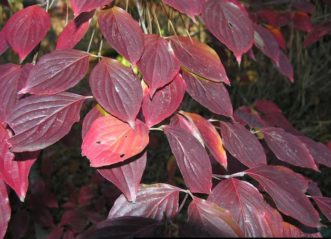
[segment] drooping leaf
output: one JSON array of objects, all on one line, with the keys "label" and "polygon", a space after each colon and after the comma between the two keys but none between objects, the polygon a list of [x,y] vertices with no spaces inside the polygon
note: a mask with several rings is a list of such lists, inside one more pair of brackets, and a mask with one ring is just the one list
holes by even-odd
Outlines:
[{"label": "drooping leaf", "polygon": [[72,49],[84,36],[88,30],[90,21],[94,14],[94,10],[90,12],[84,12],[77,16],[76,18],[69,22],[59,36],[58,40],[57,41],[56,49],[59,50]]},{"label": "drooping leaf", "polygon": [[0,55],[1,55],[9,48],[9,44],[7,42],[5,34],[4,29],[1,29],[0,32]]},{"label": "drooping leaf", "polygon": [[254,28],[255,28],[254,35],[254,43],[257,48],[263,52],[263,54],[264,54],[275,62],[277,62],[279,58],[280,50],[279,46],[277,41],[271,32],[267,29],[260,25],[255,25]]},{"label": "drooping leaf", "polygon": [[84,118],[82,125],[82,138],[84,138],[94,120],[103,116],[100,112],[97,105],[88,112]]},{"label": "drooping leaf", "polygon": [[305,193],[308,187],[308,181],[302,176],[285,167],[279,166],[259,166],[245,171],[248,175],[256,180],[271,197],[279,210],[283,213],[296,219],[307,226],[314,227],[320,226],[319,219],[319,215],[306,196]]},{"label": "drooping leaf", "polygon": [[319,171],[315,163],[313,158],[305,144],[301,142],[299,138],[287,132],[280,128],[268,127],[261,130],[264,135],[264,138],[268,146],[276,156],[280,160],[296,166],[309,168]]},{"label": "drooping leaf", "polygon": [[111,0],[92,0],[94,1],[88,0],[70,0],[70,3],[72,8],[75,15],[76,16],[84,12],[89,12],[103,6],[111,3],[113,1]]},{"label": "drooping leaf", "polygon": [[143,150],[149,142],[148,129],[145,124],[138,120],[135,123],[135,127],[134,129],[127,124],[110,115],[108,116],[100,117],[93,122],[83,140],[82,149],[82,155],[88,157],[90,161],[91,167],[97,167],[108,166],[123,161],[136,155],[143,151]]},{"label": "drooping leaf", "polygon": [[26,57],[40,42],[44,38],[48,31],[51,26],[50,18],[46,11],[37,5],[33,5],[17,12],[6,22],[5,29],[6,39],[9,44],[15,52],[19,55],[20,61],[23,61]]},{"label": "drooping leaf", "polygon": [[262,146],[256,137],[248,130],[240,124],[235,122],[231,123],[221,122],[221,133],[225,148],[229,151],[231,155],[237,159],[242,163],[248,167],[254,167],[260,165],[264,165],[267,163],[265,154],[264,150]]},{"label": "drooping leaf", "polygon": [[327,197],[317,196],[312,196],[313,199],[316,203],[321,212],[325,215],[328,220],[331,221],[331,198]]},{"label": "drooping leaf", "polygon": [[199,76],[215,82],[223,82],[230,85],[229,79],[228,79],[224,68],[216,52],[211,48],[207,45],[199,42],[189,37],[177,36],[171,38],[171,45],[177,58],[182,66],[187,70]]},{"label": "drooping leaf", "polygon": [[70,93],[65,92],[49,96],[31,96],[20,100],[9,116],[8,119],[8,123],[15,133],[13,137],[9,139],[9,142],[12,146],[11,150],[14,152],[35,151],[43,149],[55,143],[67,134],[70,130],[73,124],[80,120],[80,111],[82,104],[86,97]]},{"label": "drooping leaf", "polygon": [[56,94],[64,91],[74,86],[84,77],[88,70],[89,62],[89,54],[85,52],[71,49],[66,50],[57,50],[42,57],[31,71],[27,80],[25,86],[19,93],[23,94],[27,93],[39,95],[47,95]]},{"label": "drooping leaf", "polygon": [[197,77],[183,71],[183,77],[186,83],[187,87],[187,91],[191,97],[212,112],[217,114],[226,116],[232,118],[233,114],[233,110],[231,100],[227,90],[223,83],[218,83],[205,80]]},{"label": "drooping leaf", "polygon": [[106,167],[98,169],[98,172],[106,179],[111,182],[119,188],[128,201],[132,201],[135,202],[140,182],[144,171],[146,166],[147,156],[146,151],[145,153],[138,156],[140,157],[135,157],[126,161],[122,164],[113,165],[112,167]]},{"label": "drooping leaf", "polygon": [[140,82],[129,68],[125,67],[118,62],[109,58],[103,58],[93,70],[90,76],[90,80],[89,80],[92,92],[98,102],[103,108],[111,114],[133,126],[137,115],[140,109],[143,98],[143,91]]},{"label": "drooping leaf", "polygon": [[122,9],[118,7],[114,7],[100,13],[98,21],[102,33],[106,39],[116,51],[122,55],[127,59],[133,64],[136,64],[139,60],[143,52],[144,48],[144,38],[143,33],[138,24],[127,12]]},{"label": "drooping leaf", "polygon": [[158,184],[146,185],[142,184],[139,189],[137,195],[135,202],[129,202],[124,195],[121,195],[115,202],[108,215],[108,219],[113,219],[125,216],[136,216],[149,218],[153,219],[162,220],[166,216],[167,218],[171,218],[175,216],[178,212],[179,196],[180,188],[176,187],[166,184]]},{"label": "drooping leaf", "polygon": [[163,0],[163,2],[171,7],[172,7],[180,12],[185,14],[191,17],[193,17],[200,14],[201,13],[203,9],[204,1],[202,0],[190,0],[190,2],[189,3],[181,0]]},{"label": "drooping leaf", "polygon": [[165,126],[164,130],[171,148],[171,150],[175,157],[180,170],[184,179],[185,183],[192,193],[193,192],[204,193],[209,194],[212,186],[211,182],[212,176],[212,172],[210,160],[206,151],[200,143],[194,136],[187,132],[179,128],[171,126]]},{"label": "drooping leaf", "polygon": [[214,126],[208,121],[201,116],[197,114],[193,113],[183,112],[184,115],[192,120],[198,129],[203,139],[204,143],[217,162],[219,162],[226,170],[227,166],[227,158],[226,153],[223,147],[223,142],[219,134]]},{"label": "drooping leaf", "polygon": [[293,67],[288,57],[281,51],[280,51],[278,60],[279,61],[275,62],[276,67],[280,73],[286,77],[292,82],[294,82],[294,76]]},{"label": "drooping leaf", "polygon": [[204,21],[207,28],[215,37],[229,48],[234,54],[238,62],[240,63],[242,54],[246,53],[252,46],[254,41],[254,32],[253,25],[251,21],[245,8],[236,0],[208,0],[205,5],[205,7],[202,16]]},{"label": "drooping leaf", "polygon": [[11,217],[11,208],[9,203],[9,199],[6,185],[5,184],[0,178],[0,221],[0,238],[5,238],[5,236],[8,226],[9,221]]},{"label": "drooping leaf", "polygon": [[214,203],[200,198],[194,197],[193,200],[189,206],[188,211],[188,215],[189,221],[197,226],[203,226],[212,236],[223,237],[241,237],[244,235],[240,228],[235,221],[229,211],[222,208],[218,206]]},{"label": "drooping leaf", "polygon": [[172,82],[164,87],[158,90],[155,94],[151,100],[149,93],[144,96],[142,107],[142,112],[144,116],[146,124],[149,128],[161,122],[165,119],[172,115],[177,109],[180,105],[184,97],[186,86],[184,81],[182,77],[178,74]]},{"label": "drooping leaf", "polygon": [[312,30],[306,37],[304,41],[304,47],[307,47],[311,45],[326,35],[330,34],[331,32],[331,21],[330,21],[323,23],[314,25]]}]

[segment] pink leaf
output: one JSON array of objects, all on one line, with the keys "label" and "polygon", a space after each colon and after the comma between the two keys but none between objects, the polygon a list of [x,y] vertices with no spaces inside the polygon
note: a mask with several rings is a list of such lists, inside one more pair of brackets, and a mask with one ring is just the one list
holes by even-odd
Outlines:
[{"label": "pink leaf", "polygon": [[280,50],[279,57],[278,61],[275,62],[276,67],[280,73],[286,77],[292,82],[294,82],[294,76],[293,67],[288,57],[281,51]]},{"label": "pink leaf", "polygon": [[9,47],[8,43],[7,42],[4,29],[1,29],[0,32],[0,55],[2,55]]},{"label": "pink leaf", "polygon": [[145,35],[145,48],[141,58],[139,62],[138,61],[138,66],[142,74],[143,74],[144,80],[148,85],[150,90],[150,96],[152,97],[157,89],[161,88],[172,81],[178,73],[180,68],[179,62],[175,57],[172,51],[170,51],[170,44],[166,40],[162,38],[157,35]]},{"label": "pink leaf", "polygon": [[84,138],[94,120],[103,116],[100,112],[97,105],[88,112],[84,118],[82,125],[82,138]]},{"label": "pink leaf", "polygon": [[74,13],[75,15],[76,16],[84,12],[89,12],[103,6],[111,3],[113,1],[111,0],[92,0],[94,1],[88,0],[70,0],[71,5]]},{"label": "pink leaf", "polygon": [[7,191],[7,188],[4,182],[0,179],[0,222],[0,238],[5,238],[5,236],[10,218],[11,218],[11,208],[9,203],[9,199]]},{"label": "pink leaf", "polygon": [[130,68],[125,67],[118,62],[109,58],[103,58],[93,70],[90,77],[90,84],[92,92],[98,102],[109,113],[133,126],[137,115],[140,109],[143,97],[143,91],[140,82]]},{"label": "pink leaf", "polygon": [[6,39],[15,52],[19,55],[20,61],[23,61],[27,56],[40,42],[44,38],[48,31],[51,26],[50,18],[46,11],[45,11],[37,5],[33,5],[19,11],[12,16],[6,23],[5,28]]},{"label": "pink leaf", "polygon": [[236,0],[207,0],[204,11],[202,16],[208,29],[215,37],[229,48],[234,54],[238,62],[240,63],[242,54],[246,53],[252,46],[254,41],[254,31],[252,23],[245,8]]},{"label": "pink leaf", "polygon": [[321,212],[325,215],[328,220],[331,221],[331,198],[327,197],[316,196],[312,196],[313,199],[316,203]]},{"label": "pink leaf", "polygon": [[286,222],[283,222],[282,227],[283,225],[283,230],[281,235],[279,235],[279,237],[288,238],[321,238],[321,234],[319,233],[310,233],[310,234],[302,232],[299,228],[293,225]]},{"label": "pink leaf", "polygon": [[239,122],[243,125],[248,125],[253,128],[262,128],[268,124],[260,117],[259,113],[255,111],[251,108],[246,106],[241,106],[235,110],[234,116],[235,120]]},{"label": "pink leaf", "polygon": [[278,62],[280,51],[280,49],[277,41],[271,32],[265,28],[259,25],[255,25],[254,38],[254,43],[257,48],[261,50],[264,54],[275,62]]},{"label": "pink leaf", "polygon": [[136,125],[134,129],[127,124],[110,115],[96,119],[92,124],[83,141],[82,148],[82,155],[86,156],[90,159],[91,167],[99,167],[106,166],[121,162],[142,152],[149,142],[148,129],[141,121],[137,120],[135,123]]},{"label": "pink leaf", "polygon": [[204,0],[190,0],[189,3],[181,0],[163,0],[164,3],[183,13],[189,15],[187,16],[193,17],[200,14],[202,12],[204,3]]},{"label": "pink leaf", "polygon": [[229,151],[231,155],[237,159],[242,163],[248,167],[254,167],[262,164],[266,164],[266,156],[264,150],[262,146],[256,137],[248,130],[243,126],[236,122],[232,123],[221,122],[221,132],[224,143],[224,147]]},{"label": "pink leaf", "polygon": [[30,63],[27,63],[22,66],[22,70],[20,76],[18,84],[18,92],[22,89],[23,89],[26,84],[27,80],[32,69],[33,68],[36,66]]},{"label": "pink leaf", "polygon": [[331,21],[326,22],[321,24],[314,25],[312,30],[306,37],[304,41],[304,46],[307,47],[311,45],[326,35],[330,34],[331,32]]},{"label": "pink leaf", "polygon": [[125,216],[137,216],[160,220],[162,220],[165,216],[168,218],[172,218],[177,214],[178,210],[179,192],[182,189],[166,184],[154,184],[150,185],[141,185],[137,194],[136,201],[132,202],[127,201],[124,195],[121,195],[115,202],[108,215],[108,219],[113,219]]},{"label": "pink leaf", "polygon": [[223,83],[218,83],[205,80],[192,75],[188,73],[184,72],[183,77],[186,83],[187,87],[187,91],[191,97],[212,112],[217,114],[226,116],[232,118],[233,114],[233,110],[231,100],[227,90]]},{"label": "pink leaf", "polygon": [[210,160],[206,151],[200,143],[194,136],[187,132],[179,128],[171,126],[165,126],[164,130],[170,145],[172,152],[176,158],[177,163],[182,174],[186,185],[187,185],[191,192],[205,193],[209,195],[212,186],[211,182],[212,176],[212,172]]},{"label": "pink leaf", "polygon": [[177,36],[171,38],[171,45],[177,58],[182,66],[187,70],[199,76],[211,81],[218,82],[223,82],[230,85],[229,79],[228,79],[224,68],[221,62],[219,57],[215,51],[207,45],[199,42],[189,37]]},{"label": "pink leaf", "polygon": [[80,117],[80,111],[82,104],[86,97],[70,93],[66,92],[50,96],[31,96],[20,100],[8,118],[8,123],[15,133],[15,136],[8,140],[12,147],[13,152],[35,151],[46,148],[59,140],[69,132],[73,124],[79,121]]},{"label": "pink leaf", "polygon": [[86,52],[75,50],[70,49],[68,50],[57,50],[42,57],[31,71],[27,80],[25,86],[19,93],[23,94],[27,93],[41,95],[47,95],[56,94],[64,91],[74,86],[84,77],[88,70],[89,62],[89,56]]},{"label": "pink leaf", "polygon": [[127,12],[122,9],[118,7],[114,7],[100,13],[98,21],[102,33],[106,39],[116,51],[122,55],[127,59],[133,64],[136,64],[139,60],[143,52],[144,48],[144,38],[143,33],[137,22]]},{"label": "pink leaf", "polygon": [[184,81],[180,75],[178,74],[172,82],[164,87],[158,90],[155,94],[151,100],[149,93],[144,96],[142,107],[142,112],[144,116],[146,124],[149,128],[161,122],[170,116],[177,110],[181,103],[184,97],[186,86]]},{"label": "pink leaf", "polygon": [[106,179],[111,182],[119,188],[128,201],[132,201],[135,202],[136,200],[137,193],[142,176],[146,166],[147,156],[146,151],[144,154],[134,158],[128,160],[123,163],[125,164],[115,165],[113,167],[101,168],[97,171]]}]

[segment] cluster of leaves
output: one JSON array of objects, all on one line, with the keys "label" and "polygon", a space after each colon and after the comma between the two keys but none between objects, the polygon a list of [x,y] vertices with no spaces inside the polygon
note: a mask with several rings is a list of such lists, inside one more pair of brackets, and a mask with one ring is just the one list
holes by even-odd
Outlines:
[{"label": "cluster of leaves", "polygon": [[[112,233],[122,227],[124,233],[150,233],[161,230],[163,218],[171,222],[187,202],[187,196],[179,203],[180,193],[191,196],[187,211],[189,222],[193,225],[202,225],[209,235],[254,237],[319,236],[320,216],[310,198],[330,221],[331,199],[323,196],[313,182],[289,168],[290,165],[319,171],[318,165],[331,166],[331,151],[323,144],[313,141],[293,128],[276,105],[268,101],[258,101],[253,107],[243,106],[234,111],[226,86],[230,84],[226,71],[217,53],[210,47],[189,36],[176,35],[164,37],[148,32],[143,14],[144,8],[138,0],[139,24],[129,13],[110,0],[70,0],[75,18],[68,23],[58,39],[55,50],[41,57],[36,64],[23,63],[27,57],[40,43],[50,29],[50,17],[44,9],[36,4],[16,12],[6,23],[0,33],[1,53],[10,48],[18,55],[21,65],[7,64],[0,66],[0,201],[0,239],[5,235],[11,214],[6,185],[10,186],[23,202],[27,191],[29,171],[40,151],[52,145],[68,134],[74,123],[79,122],[81,108],[85,101],[95,99],[96,105],[85,117],[82,124],[82,153],[105,179],[112,182],[123,194],[117,198],[108,215],[108,219],[92,228],[83,238]],[[309,21],[313,5],[306,1],[296,1],[295,5],[298,10],[288,15],[267,10],[248,13],[244,4],[236,0],[194,0],[188,5],[179,0],[163,0],[163,3],[190,17],[194,21],[200,20],[213,35],[232,52],[240,65],[242,54],[248,53],[253,58],[253,45],[273,61],[277,69],[290,80],[294,81],[292,65],[284,52],[284,43],[277,27],[291,23],[298,29],[309,32],[306,41],[307,46],[331,31],[329,22],[313,28]],[[141,184],[141,179],[146,166],[147,150],[149,135],[152,130],[163,132],[168,141],[187,189],[167,184]],[[94,16],[98,22],[98,28],[107,42],[130,63],[130,68],[116,60],[87,52],[73,49],[86,33]],[[186,92],[197,102],[209,110],[214,115],[208,119],[195,113],[179,110]],[[87,75],[92,59],[98,59],[89,76],[89,83],[93,97],[66,92],[77,84]],[[72,218],[78,212],[71,207],[63,224]],[[53,233],[62,236],[63,227]],[[260,24],[261,18],[268,23],[267,27]],[[267,160],[267,155],[274,155],[277,159]],[[310,235],[301,230],[309,226]],[[234,167],[232,162],[240,162],[240,166]],[[222,174],[213,174],[219,168]]]}]

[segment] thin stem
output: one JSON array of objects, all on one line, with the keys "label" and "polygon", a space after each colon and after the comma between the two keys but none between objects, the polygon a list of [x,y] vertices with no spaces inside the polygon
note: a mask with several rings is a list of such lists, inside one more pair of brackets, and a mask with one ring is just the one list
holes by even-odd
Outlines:
[{"label": "thin stem", "polygon": [[89,53],[90,51],[90,47],[91,49],[92,42],[94,38],[95,33],[95,29],[93,29],[90,40],[88,46],[88,47],[86,52]]},{"label": "thin stem", "polygon": [[139,17],[139,21],[144,33],[147,34],[148,34],[147,28],[145,22],[145,20],[143,16],[143,9],[141,3],[141,1],[140,0],[136,0],[136,6],[138,11]]},{"label": "thin stem", "polygon": [[148,130],[153,131],[163,131],[163,129],[161,128],[151,128]]},{"label": "thin stem", "polygon": [[236,173],[231,175],[223,175],[213,174],[213,178],[220,180],[223,179],[227,179],[237,177],[242,177],[247,173],[243,172],[238,172],[240,173]]},{"label": "thin stem", "polygon": [[103,44],[103,39],[101,39],[98,52],[98,57],[100,58],[103,56],[101,55]]},{"label": "thin stem", "polygon": [[182,202],[181,203],[181,204],[178,210],[178,213],[182,210],[188,198],[189,194],[186,194]]}]

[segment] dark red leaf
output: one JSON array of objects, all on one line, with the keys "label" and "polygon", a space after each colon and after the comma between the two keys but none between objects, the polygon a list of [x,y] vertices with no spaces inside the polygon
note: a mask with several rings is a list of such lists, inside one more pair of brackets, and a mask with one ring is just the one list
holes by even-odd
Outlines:
[{"label": "dark red leaf", "polygon": [[245,106],[241,106],[235,110],[234,115],[235,120],[239,122],[244,125],[246,125],[246,124],[253,128],[262,128],[267,125],[264,121],[260,116],[258,112],[254,111],[252,108]]},{"label": "dark red leaf", "polygon": [[188,211],[188,217],[190,222],[195,224],[195,225],[200,227],[202,225],[212,236],[223,237],[241,237],[244,235],[240,228],[235,221],[229,211],[222,208],[216,205],[215,203],[198,198],[194,196],[193,200],[189,206]]},{"label": "dark red leaf", "polygon": [[169,42],[162,38],[157,35],[145,35],[145,40],[144,42],[145,46],[144,51],[140,60],[138,64],[139,69],[143,75],[144,81],[148,84],[150,96],[152,97],[157,89],[161,88],[172,81],[178,73],[181,66],[171,50]]},{"label": "dark red leaf", "polygon": [[147,153],[142,154],[144,155],[139,155],[139,157],[135,157],[124,162],[124,164],[116,165],[112,167],[101,168],[97,170],[103,177],[114,184],[118,188],[119,188],[128,201],[132,201],[135,202],[137,193],[142,176],[146,166],[147,157]]},{"label": "dark red leaf", "polygon": [[9,203],[9,199],[7,191],[7,188],[4,182],[0,179],[0,222],[0,238],[5,238],[5,236],[10,218],[11,218],[11,208]]},{"label": "dark red leaf", "polygon": [[254,41],[254,31],[252,23],[245,8],[236,0],[207,0],[204,11],[202,16],[208,29],[215,37],[229,48],[234,54],[238,62],[240,63],[242,54],[246,53],[252,46]]},{"label": "dark red leaf", "polygon": [[257,48],[261,50],[264,54],[275,62],[278,62],[280,51],[280,49],[277,41],[271,32],[267,29],[259,25],[255,25],[254,38],[254,43]]},{"label": "dark red leaf", "polygon": [[279,57],[279,58],[277,62],[275,62],[275,65],[279,72],[286,77],[292,82],[294,82],[294,76],[293,67],[288,57],[281,51],[280,50]]},{"label": "dark red leaf", "polygon": [[62,226],[66,225],[70,226],[71,229],[76,232],[82,232],[88,223],[86,219],[80,210],[76,208],[77,209],[68,210],[63,213],[60,224]]},{"label": "dark red leaf", "polygon": [[224,147],[229,151],[232,156],[236,158],[242,163],[248,167],[254,167],[263,164],[267,163],[265,154],[264,150],[262,146],[256,137],[248,130],[240,124],[235,122],[231,123],[221,122],[221,133],[224,143]]},{"label": "dark red leaf", "polygon": [[259,10],[258,14],[260,18],[261,18],[269,24],[273,26],[274,27],[280,27],[285,26],[289,24],[291,20],[291,13],[289,12],[282,12],[277,10],[265,9],[264,9],[260,11]]},{"label": "dark red leaf", "polygon": [[312,21],[311,23],[311,18],[308,14],[304,12],[298,11],[299,12],[295,12],[293,18],[293,26],[298,30],[306,32],[310,32],[313,28]]},{"label": "dark red leaf", "polygon": [[116,163],[121,162],[138,154],[146,147],[149,141],[148,128],[141,121],[137,120],[134,129],[127,124],[110,115],[95,119],[83,140],[82,149],[82,155],[86,156],[90,159],[91,167],[97,167],[108,166]]},{"label": "dark red leaf", "polygon": [[48,31],[51,26],[50,18],[46,11],[37,5],[33,5],[17,12],[6,22],[5,29],[6,39],[9,44],[15,52],[19,55],[20,61],[23,61],[26,57],[40,42],[44,38]]},{"label": "dark red leaf", "polygon": [[331,198],[327,197],[317,196],[312,196],[313,199],[316,203],[321,212],[325,215],[328,220],[331,221]]},{"label": "dark red leaf", "polygon": [[61,239],[63,234],[64,228],[62,227],[56,227],[52,229],[49,234],[47,238],[48,239]]},{"label": "dark red leaf", "polygon": [[70,93],[65,92],[50,96],[32,96],[22,99],[16,106],[8,117],[8,123],[15,133],[15,135],[8,141],[12,146],[12,151],[14,152],[35,151],[46,148],[59,140],[69,132],[73,124],[79,121],[80,117],[80,111],[82,104],[86,97]]},{"label": "dark red leaf", "polygon": [[90,12],[84,12],[79,15],[73,20],[69,22],[59,36],[58,40],[57,41],[56,49],[60,50],[69,49],[73,48],[84,36],[88,30],[90,21],[94,14],[94,10]]},{"label": "dark red leaf", "polygon": [[331,21],[320,24],[314,25],[312,30],[306,37],[304,41],[304,46],[307,47],[311,45],[326,35],[330,34],[331,32]]},{"label": "dark red leaf", "polygon": [[178,211],[179,197],[180,188],[176,187],[166,184],[154,184],[150,185],[141,185],[138,191],[137,196],[135,202],[129,202],[124,195],[121,195],[115,202],[108,215],[108,219],[113,219],[125,216],[136,216],[143,217],[160,220],[164,218],[165,215],[167,218],[171,218],[176,215]]},{"label": "dark red leaf", "polygon": [[142,111],[147,126],[151,127],[161,122],[170,116],[177,110],[181,103],[184,97],[186,85],[182,77],[178,74],[172,82],[164,87],[158,90],[155,94],[151,100],[149,93],[144,96],[142,107]]},{"label": "dark red leaf", "polygon": [[0,55],[2,55],[9,47],[8,43],[7,42],[4,29],[1,29],[0,32]]},{"label": "dark red leaf", "polygon": [[266,25],[266,26],[268,29],[273,35],[277,41],[279,46],[283,49],[285,50],[286,48],[286,41],[283,34],[282,33],[280,29],[281,28],[274,27],[270,25]]},{"label": "dark red leaf", "polygon": [[92,92],[98,102],[109,113],[133,126],[137,115],[140,109],[143,98],[143,91],[139,81],[132,71],[132,70],[124,66],[118,62],[109,58],[103,58],[93,70],[90,77],[90,84]]},{"label": "dark red leaf", "polygon": [[313,4],[308,0],[296,0],[295,2],[294,0],[293,7],[295,8],[300,11],[301,11],[312,14],[315,10],[315,5]]},{"label": "dark red leaf", "polygon": [[180,0],[163,0],[164,3],[185,14],[191,17],[193,17],[200,14],[202,12],[204,3],[204,0],[190,0],[188,4],[187,2]]},{"label": "dark red leaf", "polygon": [[183,72],[183,77],[186,83],[187,87],[187,91],[191,97],[212,112],[217,114],[226,116],[232,118],[233,116],[233,110],[231,100],[227,90],[223,83],[219,83],[208,81],[188,73]]},{"label": "dark red leaf", "polygon": [[255,103],[255,108],[259,111],[265,114],[274,113],[282,113],[281,109],[273,102],[268,100],[257,100]]},{"label": "dark red leaf", "polygon": [[223,82],[230,85],[229,79],[228,79],[224,68],[221,62],[219,57],[215,51],[207,45],[199,42],[189,37],[177,36],[171,38],[171,45],[177,58],[182,66],[187,70],[199,76],[215,82]]},{"label": "dark red leaf", "polygon": [[309,168],[319,171],[315,163],[313,158],[308,149],[302,141],[298,137],[286,132],[280,128],[268,127],[261,130],[264,135],[264,138],[268,146],[279,160],[283,161],[290,164],[301,167]]},{"label": "dark red leaf", "polygon": [[28,211],[25,209],[20,208],[19,210],[14,213],[10,221],[9,228],[9,232],[12,236],[12,239],[20,239],[26,237],[29,228],[30,222],[30,217]]},{"label": "dark red leaf", "polygon": [[116,51],[122,55],[127,59],[133,64],[136,64],[139,60],[143,52],[144,48],[144,38],[143,33],[137,22],[127,12],[122,9],[118,7],[114,7],[100,13],[98,21],[102,33],[106,39]]},{"label": "dark red leaf", "polygon": [[164,130],[170,145],[172,152],[176,158],[177,163],[184,179],[185,183],[192,193],[193,192],[204,193],[209,194],[211,189],[212,184],[211,182],[212,176],[212,172],[210,160],[206,151],[199,141],[192,135],[182,129],[172,126],[165,126]]},{"label": "dark red leaf", "polygon": [[300,139],[306,146],[308,149],[313,158],[317,164],[322,164],[326,166],[331,168],[331,150],[325,145],[321,143],[313,141],[313,140],[307,137],[303,136],[301,136]]},{"label": "dark red leaf", "polygon": [[42,57],[31,71],[24,87],[19,93],[23,94],[27,93],[39,95],[47,95],[56,94],[64,91],[74,86],[84,77],[88,70],[89,62],[89,54],[85,52],[76,50],[68,49],[70,50],[57,50]]},{"label": "dark red leaf", "polygon": [[95,106],[88,112],[84,118],[82,125],[82,138],[84,138],[94,120],[103,116],[98,108],[101,106]]},{"label": "dark red leaf", "polygon": [[75,15],[76,16],[82,13],[83,12],[88,12],[96,9],[97,8],[98,8],[111,3],[113,1],[111,0],[92,0],[94,1],[88,0],[70,0],[71,5],[74,13]]},{"label": "dark red leaf", "polygon": [[255,179],[272,198],[279,210],[283,213],[296,219],[307,226],[314,227],[320,227],[319,219],[319,215],[306,196],[305,193],[308,187],[308,181],[302,176],[285,167],[279,166],[258,166],[260,167],[253,168],[246,171],[248,175]]}]

